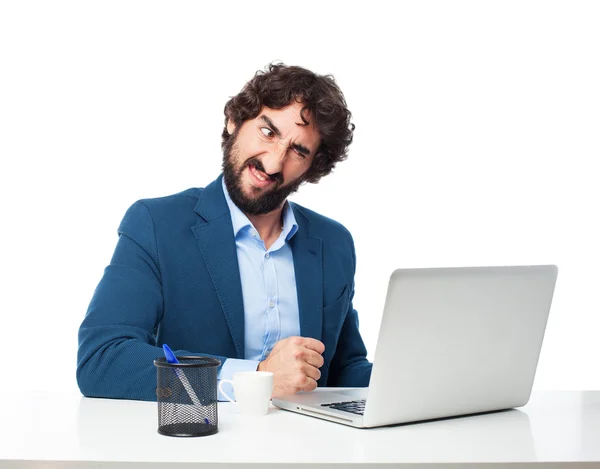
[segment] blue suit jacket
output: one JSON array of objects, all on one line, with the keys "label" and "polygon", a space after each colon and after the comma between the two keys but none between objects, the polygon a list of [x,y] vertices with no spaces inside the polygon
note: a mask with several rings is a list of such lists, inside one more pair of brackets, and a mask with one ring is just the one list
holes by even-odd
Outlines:
[{"label": "blue suit jacket", "polygon": [[[79,331],[77,378],[80,389],[85,396],[156,400],[156,371],[153,360],[164,355],[159,346],[166,342],[179,355],[200,354],[214,356],[223,362],[228,358],[244,358],[244,309],[239,269],[230,213],[222,190],[221,177],[203,189],[191,189],[172,196],[138,201],[128,210],[119,227],[119,238],[113,257],[96,290]],[[366,350],[358,330],[358,318],[353,306],[355,261],[354,246],[350,233],[340,224],[295,204],[291,203],[299,228],[290,242],[293,254],[298,298],[301,335],[321,340],[326,347],[319,386],[368,386],[372,366],[366,359]]]}]

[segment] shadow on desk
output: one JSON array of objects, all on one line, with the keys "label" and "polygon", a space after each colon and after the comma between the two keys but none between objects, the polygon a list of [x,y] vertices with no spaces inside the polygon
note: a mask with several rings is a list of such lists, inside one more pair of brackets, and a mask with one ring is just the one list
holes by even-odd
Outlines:
[{"label": "shadow on desk", "polygon": [[466,416],[446,418],[360,430],[369,451],[385,451],[385,444],[401,445],[401,451],[410,461],[410,454],[421,455],[429,448],[436,460],[451,460],[454,454],[469,454],[473,460],[489,461],[494,460],[502,460],[507,453],[506,449],[510,448],[511,457],[524,461],[536,460],[536,451],[529,416],[523,411],[511,409],[502,411],[482,413]]},{"label": "shadow on desk", "polygon": [[[414,426],[422,424],[426,424],[431,423],[449,421],[454,421],[465,418],[479,417],[489,415],[500,414],[508,412],[512,413],[517,412],[524,413],[516,409],[503,409],[491,411],[481,412],[470,414],[449,416],[424,420],[401,423],[390,425],[386,425],[387,428],[392,427]],[[511,415],[511,420],[515,416]]]}]

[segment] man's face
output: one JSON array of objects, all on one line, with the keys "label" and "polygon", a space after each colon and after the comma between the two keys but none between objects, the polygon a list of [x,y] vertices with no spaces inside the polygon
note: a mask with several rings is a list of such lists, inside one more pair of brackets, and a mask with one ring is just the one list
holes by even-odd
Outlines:
[{"label": "man's face", "polygon": [[227,126],[228,133],[233,134],[233,142],[225,150],[223,165],[225,182],[232,200],[246,214],[256,215],[268,213],[282,206],[288,195],[297,190],[311,165],[321,141],[320,135],[313,124],[309,113],[304,113],[310,124],[305,126],[299,114],[303,107],[301,103],[294,102],[286,107],[278,110],[264,107],[256,118],[246,121],[237,129],[230,120]]}]

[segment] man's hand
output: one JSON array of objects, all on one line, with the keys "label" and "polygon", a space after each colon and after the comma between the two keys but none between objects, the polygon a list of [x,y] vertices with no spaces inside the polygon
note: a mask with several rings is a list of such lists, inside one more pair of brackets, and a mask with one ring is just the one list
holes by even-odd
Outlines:
[{"label": "man's hand", "polygon": [[317,386],[317,381],[321,375],[319,368],[325,363],[322,354],[325,349],[324,344],[316,339],[300,337],[290,337],[277,342],[267,358],[259,363],[258,371],[269,371],[274,373],[273,392],[273,397],[289,394],[294,394],[299,391],[313,391]]}]

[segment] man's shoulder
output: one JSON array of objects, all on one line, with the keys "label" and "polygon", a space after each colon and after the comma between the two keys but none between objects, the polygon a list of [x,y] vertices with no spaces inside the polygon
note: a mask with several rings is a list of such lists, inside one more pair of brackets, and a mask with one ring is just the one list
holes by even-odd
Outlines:
[{"label": "man's shoulder", "polygon": [[309,221],[311,233],[317,236],[329,235],[342,236],[350,236],[350,232],[343,224],[338,221],[307,208],[296,203],[291,203],[296,213],[299,213]]},{"label": "man's shoulder", "polygon": [[191,206],[192,208],[196,205],[203,190],[203,188],[190,188],[174,194],[152,198],[146,198],[138,200],[138,202],[144,205],[149,209],[161,209],[168,208],[166,209],[174,208],[178,206],[185,207]]},{"label": "man's shoulder", "polygon": [[127,233],[137,230],[139,226],[146,227],[161,225],[171,225],[179,223],[191,223],[195,217],[194,209],[204,188],[192,188],[170,195],[152,198],[144,198],[138,200],[130,206],[122,220],[118,232]]}]

